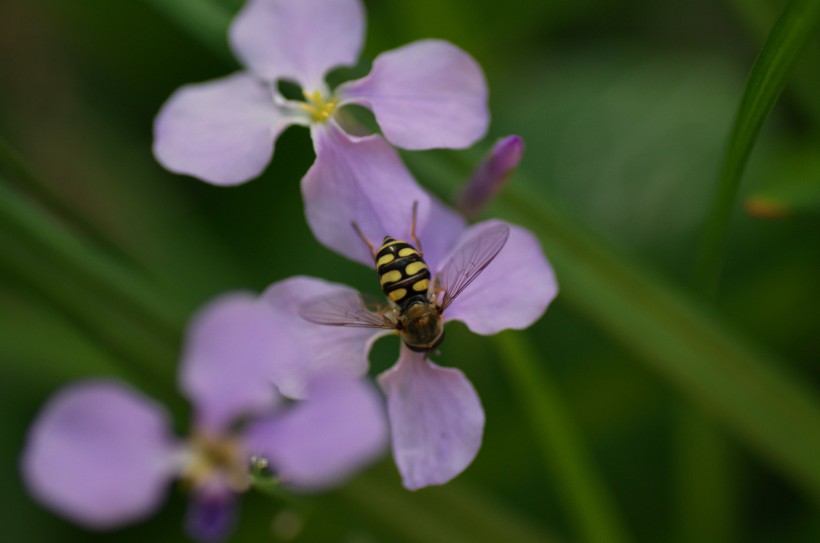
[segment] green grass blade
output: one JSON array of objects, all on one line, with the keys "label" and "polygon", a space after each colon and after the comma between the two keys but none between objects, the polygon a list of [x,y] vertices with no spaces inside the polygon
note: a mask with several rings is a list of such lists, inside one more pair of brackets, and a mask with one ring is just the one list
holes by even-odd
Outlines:
[{"label": "green grass blade", "polygon": [[231,14],[228,8],[211,0],[144,0],[158,12],[174,22],[217,55],[226,59],[234,59],[228,47],[226,33]]},{"label": "green grass blade", "polygon": [[140,318],[147,328],[156,332],[165,340],[176,342],[179,323],[184,322],[188,311],[146,285],[129,269],[103,254],[94,250],[67,232],[63,227],[9,187],[4,178],[0,177],[0,226],[28,249],[29,253],[43,255],[61,275],[61,282],[87,286],[87,291],[99,293],[108,304],[117,306]]},{"label": "green grass blade", "polygon": [[528,417],[552,480],[559,486],[558,493],[566,503],[569,515],[574,521],[579,541],[610,543],[622,542],[630,539],[603,482],[596,472],[557,387],[552,383],[543,367],[543,356],[539,356],[524,335],[507,332],[493,337],[500,358],[521,404],[523,415]]},{"label": "green grass blade", "polygon": [[747,162],[765,120],[771,111],[793,68],[797,59],[820,22],[820,3],[816,0],[792,0],[784,10],[768,37],[750,72],[727,145],[716,194],[707,218],[705,233],[695,266],[695,282],[699,291],[713,293],[717,287],[730,217],[734,207],[739,185]]},{"label": "green grass blade", "polygon": [[532,228],[543,242],[556,270],[564,297],[591,320],[640,356],[643,361],[690,400],[708,410],[712,418],[722,422],[756,448],[764,453],[799,486],[820,499],[820,431],[820,410],[815,391],[809,390],[799,378],[786,372],[785,365],[760,352],[731,332],[704,307],[691,301],[676,288],[626,259],[613,253],[564,218],[544,202],[521,191],[509,191],[504,199],[507,216]]},{"label": "green grass blade", "polygon": [[[693,278],[695,288],[709,299],[716,295],[731,215],[735,207],[739,187],[745,167],[763,125],[784,87],[797,59],[820,21],[820,3],[815,0],[791,0],[774,26],[750,72],[729,138],[714,199],[704,225],[704,235],[696,257]],[[679,483],[681,491],[679,502],[679,520],[682,530],[694,541],[708,537],[723,541],[732,540],[735,495],[729,446],[707,420],[694,413],[685,413],[681,422],[681,438],[679,442]]]},{"label": "green grass blade", "polygon": [[676,455],[677,471],[675,475],[677,540],[683,543],[691,541],[719,541],[723,543],[731,543],[738,540],[740,511],[743,503],[743,497],[738,488],[740,467],[735,449],[722,430],[711,420],[688,405],[682,405],[679,410],[676,425]]},{"label": "green grass blade", "polygon": [[461,492],[450,485],[445,487],[428,489],[419,493],[409,493],[395,484],[385,483],[369,474],[365,474],[353,480],[338,492],[345,501],[359,511],[366,511],[371,521],[401,536],[401,541],[421,543],[493,543],[501,541],[514,541],[518,543],[555,543],[555,539],[530,526],[500,504],[475,492]]}]

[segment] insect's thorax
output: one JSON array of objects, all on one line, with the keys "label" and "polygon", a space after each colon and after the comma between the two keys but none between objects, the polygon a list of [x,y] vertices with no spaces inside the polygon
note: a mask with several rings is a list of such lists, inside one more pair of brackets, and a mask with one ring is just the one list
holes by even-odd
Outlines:
[{"label": "insect's thorax", "polygon": [[401,326],[400,333],[403,342],[412,350],[419,352],[428,351],[435,348],[442,342],[444,335],[444,322],[437,304],[425,299],[414,299],[400,315],[399,320]]},{"label": "insect's thorax", "polygon": [[387,298],[398,305],[403,313],[411,304],[418,301],[427,301],[427,292],[429,287],[430,273],[425,261],[415,248],[406,242],[394,239],[388,236],[384,240],[375,257],[376,270],[379,276],[381,287]]}]

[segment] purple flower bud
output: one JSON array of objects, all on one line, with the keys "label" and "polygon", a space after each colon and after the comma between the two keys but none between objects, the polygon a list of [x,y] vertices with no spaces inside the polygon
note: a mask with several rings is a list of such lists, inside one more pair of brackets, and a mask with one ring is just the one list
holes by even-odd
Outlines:
[{"label": "purple flower bud", "polygon": [[185,531],[194,539],[203,543],[217,543],[225,540],[232,532],[237,519],[237,502],[236,497],[232,492],[223,490],[204,490],[194,494],[189,502],[188,510],[185,521]]},{"label": "purple flower bud", "polygon": [[498,193],[518,166],[524,153],[524,140],[519,136],[512,135],[498,140],[490,152],[476,169],[458,199],[458,206],[461,212],[468,218],[473,218],[479,214],[490,200]]}]

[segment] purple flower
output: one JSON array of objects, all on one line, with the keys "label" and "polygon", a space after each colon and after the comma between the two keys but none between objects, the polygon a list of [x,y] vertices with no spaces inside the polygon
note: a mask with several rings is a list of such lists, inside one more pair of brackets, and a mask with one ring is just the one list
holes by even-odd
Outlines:
[{"label": "purple flower", "polygon": [[[182,87],[171,96],[156,118],[154,152],[158,160],[170,171],[192,175],[217,185],[236,185],[259,175],[270,162],[276,137],[290,125],[309,126],[318,158],[302,184],[308,222],[320,240],[337,250],[334,237],[348,232],[347,224],[334,224],[335,233],[319,228],[328,222],[315,219],[332,206],[337,215],[391,213],[391,202],[419,201],[419,223],[425,222],[429,207],[426,195],[410,177],[392,167],[395,152],[379,134],[356,138],[343,130],[340,110],[350,104],[360,105],[372,110],[386,139],[404,149],[461,148],[471,145],[485,134],[489,120],[486,83],[480,67],[466,52],[443,40],[424,40],[378,55],[368,76],[330,90],[325,81],[326,74],[335,67],[355,64],[362,45],[365,25],[361,0],[249,0],[230,27],[230,44],[247,70],[214,81]],[[284,99],[275,85],[282,79],[300,84],[306,101]],[[402,208],[401,216],[409,221],[409,210]]]},{"label": "purple flower", "polygon": [[175,438],[165,409],[123,383],[112,380],[88,380],[70,385],[58,392],[42,410],[30,430],[21,461],[22,474],[30,492],[39,502],[77,523],[93,529],[110,529],[147,518],[163,503],[169,482],[178,477],[192,494],[186,527],[193,536],[202,541],[223,540],[234,524],[237,495],[251,487],[250,465],[267,466],[281,483],[297,489],[312,490],[332,485],[373,459],[383,449],[387,430],[379,397],[367,383],[336,373],[318,372],[305,383],[304,396],[307,400],[288,406],[282,404],[273,376],[284,362],[274,355],[287,355],[286,337],[276,334],[275,321],[268,309],[250,294],[230,294],[211,303],[196,316],[189,328],[180,375],[180,388],[194,406],[194,424],[188,439]]},{"label": "purple flower", "polygon": [[489,201],[493,199],[506,183],[511,175],[518,167],[524,152],[524,140],[519,136],[512,135],[499,139],[485,158],[473,173],[469,182],[460,193],[458,200],[458,208],[467,218],[472,218],[478,215]]},{"label": "purple flower", "polygon": [[[489,236],[508,228],[506,242],[493,260],[443,312],[444,319],[461,321],[477,334],[488,335],[507,329],[523,329],[539,319],[558,292],[554,274],[536,238],[524,228],[493,220],[467,226],[462,218],[431,198],[430,216],[425,226],[416,230],[432,275],[431,288],[436,284],[436,277],[451,274],[474,256],[476,248]],[[378,378],[387,397],[394,455],[405,486],[409,489],[444,483],[456,476],[470,464],[480,448],[484,422],[484,414],[476,391],[460,370],[438,366],[427,360],[428,353],[413,352],[403,344],[397,364]],[[296,277],[272,285],[263,295],[283,331],[300,347],[292,362],[296,368],[288,371],[290,379],[282,391],[298,397],[313,373],[331,368],[357,376],[366,371],[369,348],[377,338],[392,332],[388,329],[363,326],[329,326],[294,317],[325,299],[342,307],[345,315],[361,314],[365,307],[355,308],[359,293],[348,287],[308,277]],[[380,240],[386,235],[409,241],[409,225],[392,220],[388,229],[378,232],[366,213],[347,218],[358,223],[369,239]],[[360,238],[347,248],[346,256],[373,267],[373,256]]]}]

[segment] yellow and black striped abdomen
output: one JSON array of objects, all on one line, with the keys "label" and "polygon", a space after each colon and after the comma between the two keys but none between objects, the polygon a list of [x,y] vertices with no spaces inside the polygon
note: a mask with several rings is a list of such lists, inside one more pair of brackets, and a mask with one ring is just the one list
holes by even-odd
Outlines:
[{"label": "yellow and black striped abdomen", "polygon": [[382,288],[386,296],[403,309],[412,301],[420,297],[426,298],[429,285],[430,273],[426,263],[416,249],[406,242],[394,239],[388,236],[384,240],[376,255],[376,267]]}]

